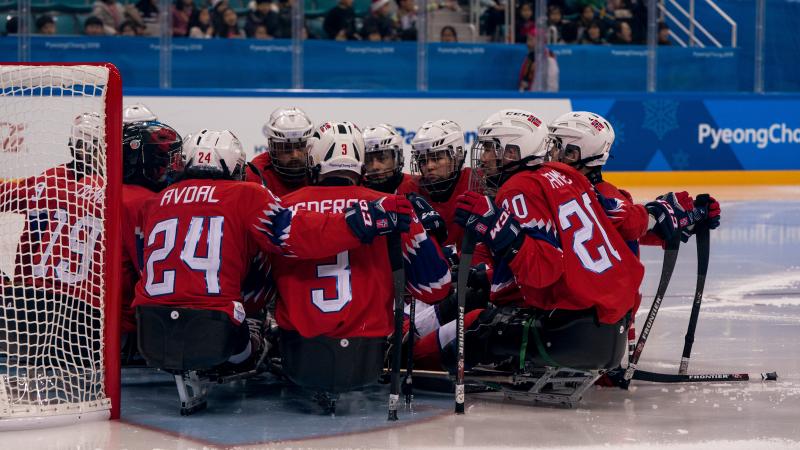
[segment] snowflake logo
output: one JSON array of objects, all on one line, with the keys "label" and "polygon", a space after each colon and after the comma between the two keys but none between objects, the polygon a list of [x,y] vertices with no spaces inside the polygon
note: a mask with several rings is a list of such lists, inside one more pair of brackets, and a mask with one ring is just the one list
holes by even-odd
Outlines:
[{"label": "snowflake logo", "polygon": [[672,153],[671,158],[672,161],[671,166],[676,169],[681,170],[679,169],[684,169],[689,167],[689,154],[683,150],[679,150]]},{"label": "snowflake logo", "polygon": [[667,100],[654,100],[643,102],[645,116],[642,127],[653,131],[657,136],[659,140],[663,139],[664,135],[673,130],[678,128],[677,114],[678,102]]},{"label": "snowflake logo", "polygon": [[609,123],[612,124],[615,136],[615,144],[618,145],[625,143],[625,124],[622,120],[617,120],[617,116],[609,116],[608,119]]}]

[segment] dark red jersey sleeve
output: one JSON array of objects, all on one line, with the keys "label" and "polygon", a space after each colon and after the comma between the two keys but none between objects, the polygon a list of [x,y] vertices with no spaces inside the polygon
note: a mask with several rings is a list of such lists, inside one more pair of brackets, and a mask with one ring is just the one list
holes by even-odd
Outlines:
[{"label": "dark red jersey sleeve", "polygon": [[617,189],[614,185],[606,181],[594,185],[599,195],[598,198],[606,212],[607,216],[616,230],[617,230],[624,240],[629,241],[639,240],[648,231],[648,222],[649,214],[643,205],[635,204],[630,194],[626,191]]},{"label": "dark red jersey sleeve", "polygon": [[362,244],[351,231],[345,220],[344,213],[324,214],[310,211],[300,210],[295,213],[290,209],[283,206],[278,198],[267,189],[253,185],[254,189],[250,189],[250,207],[247,219],[250,225],[247,229],[263,251],[291,257],[310,258],[321,258],[335,255],[345,250],[357,247]]}]

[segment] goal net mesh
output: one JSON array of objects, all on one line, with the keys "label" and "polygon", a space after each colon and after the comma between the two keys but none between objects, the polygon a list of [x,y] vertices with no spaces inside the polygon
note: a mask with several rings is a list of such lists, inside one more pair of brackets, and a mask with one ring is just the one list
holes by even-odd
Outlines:
[{"label": "goal net mesh", "polygon": [[107,155],[106,105],[110,71],[107,66],[77,65],[0,65],[0,271],[1,306],[0,311],[0,421],[22,417],[74,414],[110,410],[110,401],[106,392],[104,357],[107,243],[105,229],[109,226],[106,219]]}]

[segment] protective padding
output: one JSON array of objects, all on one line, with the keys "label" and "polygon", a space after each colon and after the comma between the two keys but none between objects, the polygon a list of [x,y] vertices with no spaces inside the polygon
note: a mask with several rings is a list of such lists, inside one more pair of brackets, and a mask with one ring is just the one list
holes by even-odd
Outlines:
[{"label": "protective padding", "polygon": [[184,371],[210,369],[227,361],[238,347],[242,337],[241,327],[234,326],[226,313],[219,311],[157,306],[138,306],[136,310],[138,333],[138,348],[149,366],[169,371]]},{"label": "protective padding", "polygon": [[306,338],[293,331],[281,330],[280,346],[283,371],[292,382],[304,388],[334,394],[356,390],[376,382],[383,369],[386,338],[330,338],[322,336]]},{"label": "protective padding", "polygon": [[612,369],[618,367],[627,345],[627,317],[614,324],[603,324],[598,322],[592,312],[580,315],[576,314],[545,316],[534,321],[535,326],[530,328],[527,358],[536,366],[553,366],[555,361],[557,367],[565,367],[580,370]]},{"label": "protective padding", "polygon": [[[561,367],[579,370],[590,370],[609,369],[618,367],[627,344],[627,334],[628,320],[627,316],[614,324],[605,324],[599,323],[593,310],[573,311],[558,310],[550,312],[506,307],[485,315],[484,323],[488,323],[492,331],[488,351],[494,361],[503,361],[510,357],[518,364],[520,356],[524,351],[526,361],[536,367]],[[475,332],[467,332],[468,337]]]}]

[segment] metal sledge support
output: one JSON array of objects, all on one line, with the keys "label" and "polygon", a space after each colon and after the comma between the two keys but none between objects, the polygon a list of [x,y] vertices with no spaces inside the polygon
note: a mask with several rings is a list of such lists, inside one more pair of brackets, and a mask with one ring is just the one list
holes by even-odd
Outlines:
[{"label": "metal sledge support", "polygon": [[174,374],[175,379],[181,404],[180,413],[183,416],[188,416],[207,407],[207,397],[209,386],[212,382],[208,379],[202,378],[199,376],[197,371],[190,371],[179,374]]},{"label": "metal sledge support", "polygon": [[549,367],[538,369],[530,373],[512,375],[514,385],[534,384],[527,390],[519,390],[510,388],[501,384],[504,395],[508,399],[529,401],[564,406],[568,408],[574,408],[581,400],[584,394],[595,382],[601,375],[601,371],[579,371],[566,368]]},{"label": "metal sledge support", "polygon": [[220,372],[219,368],[206,371],[200,371],[194,370],[173,374],[175,379],[181,405],[180,412],[181,416],[188,416],[207,407],[207,397],[211,387],[216,384],[223,384],[253,377],[264,371],[264,365],[269,347],[265,345],[253,369],[240,372]]}]

